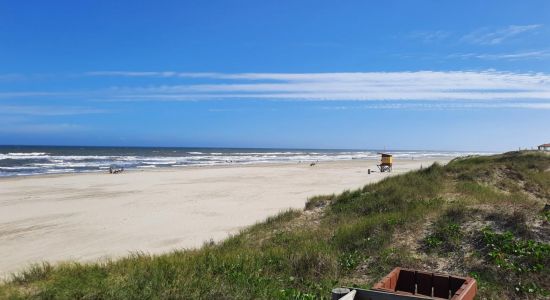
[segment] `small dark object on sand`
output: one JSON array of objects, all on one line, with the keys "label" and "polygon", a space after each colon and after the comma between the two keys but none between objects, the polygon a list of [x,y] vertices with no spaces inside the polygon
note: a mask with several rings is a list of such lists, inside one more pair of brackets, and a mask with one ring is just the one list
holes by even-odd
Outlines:
[{"label": "small dark object on sand", "polygon": [[123,167],[119,169],[114,169],[111,167],[109,167],[109,173],[112,174],[116,174],[121,173],[125,170],[124,169]]}]

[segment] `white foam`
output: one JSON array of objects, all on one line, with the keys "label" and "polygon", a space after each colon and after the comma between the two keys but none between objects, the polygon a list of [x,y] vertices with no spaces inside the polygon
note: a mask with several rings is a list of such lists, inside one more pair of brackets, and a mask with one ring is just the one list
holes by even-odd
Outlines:
[{"label": "white foam", "polygon": [[174,160],[170,161],[146,161],[142,162],[143,164],[150,165],[170,165],[175,164],[178,162],[177,161],[172,161]]},{"label": "white foam", "polygon": [[52,169],[46,170],[46,173],[67,173],[75,171],[75,169],[67,168],[63,169]]},{"label": "white foam", "polygon": [[7,154],[0,154],[0,160],[7,159],[42,159],[49,158],[47,157],[49,156],[40,154],[41,155],[30,154],[32,153],[27,154],[19,153],[9,153]]},{"label": "white foam", "polygon": [[0,170],[31,170],[40,169],[39,167],[25,166],[13,166],[11,167],[0,167]]},{"label": "white foam", "polygon": [[[24,170],[30,171],[34,174],[43,173],[63,173],[79,171],[94,172],[107,169],[111,166],[129,168],[183,167],[188,166],[241,165],[246,165],[258,163],[281,163],[321,161],[340,161],[362,159],[380,159],[377,151],[302,151],[240,152],[187,152],[178,156],[162,156],[157,153],[161,151],[153,151],[156,156],[114,155],[50,155],[44,152],[31,152],[25,153],[13,152],[6,154],[0,154],[0,159],[8,159],[31,160],[38,159],[35,163],[18,166],[12,165],[0,168],[2,175],[7,174],[11,175],[28,174]],[[452,157],[472,155],[488,155],[494,153],[445,151],[384,151],[399,159],[407,159],[437,157]]]},{"label": "white foam", "polygon": [[48,154],[44,152],[29,152],[27,153],[9,153],[6,155],[17,156],[42,156]]}]

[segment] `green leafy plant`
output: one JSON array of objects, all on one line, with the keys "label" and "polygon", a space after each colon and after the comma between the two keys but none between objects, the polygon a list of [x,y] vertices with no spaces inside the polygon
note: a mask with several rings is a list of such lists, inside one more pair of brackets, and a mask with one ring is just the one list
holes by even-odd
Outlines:
[{"label": "green leafy plant", "polygon": [[526,272],[538,272],[549,268],[550,262],[550,244],[537,242],[533,240],[524,240],[516,239],[513,234],[509,231],[502,233],[496,233],[491,228],[487,227],[482,230],[483,240],[487,255],[494,264],[501,268],[512,270],[519,273]]}]

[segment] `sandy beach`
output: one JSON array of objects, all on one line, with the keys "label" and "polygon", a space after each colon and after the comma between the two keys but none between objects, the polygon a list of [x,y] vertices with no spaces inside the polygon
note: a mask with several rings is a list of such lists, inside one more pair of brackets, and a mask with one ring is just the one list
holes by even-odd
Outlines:
[{"label": "sandy beach", "polygon": [[[135,251],[156,254],[176,249],[198,247],[205,241],[222,239],[244,227],[258,222],[287,208],[302,208],[309,197],[321,194],[337,193],[379,180],[389,175],[388,173],[367,173],[367,169],[376,170],[376,160],[352,160],[335,162],[324,162],[312,167],[307,164],[250,165],[244,166],[180,168],[127,172],[115,175],[96,173],[0,178],[0,275],[5,276],[10,273],[18,271],[32,263],[44,261],[53,262],[72,260],[84,262],[123,256]],[[431,164],[435,159],[396,161],[393,175]],[[442,164],[447,159],[438,159]]]}]

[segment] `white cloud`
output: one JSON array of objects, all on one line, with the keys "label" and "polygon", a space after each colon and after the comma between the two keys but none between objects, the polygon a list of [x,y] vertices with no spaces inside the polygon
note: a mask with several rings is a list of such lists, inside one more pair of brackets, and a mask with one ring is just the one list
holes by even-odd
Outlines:
[{"label": "white cloud", "polygon": [[550,110],[550,103],[538,102],[529,102],[525,103],[519,102],[499,102],[495,103],[487,102],[464,102],[460,103],[428,102],[419,103],[389,102],[379,102],[356,106],[322,106],[317,108],[324,110],[371,110],[382,109],[387,110],[392,109],[423,110],[457,110],[480,109],[497,108],[520,109],[539,109]]},{"label": "white cloud", "polygon": [[506,40],[510,39],[524,33],[531,32],[543,26],[540,24],[533,24],[529,25],[511,25],[505,28],[495,30],[488,28],[482,28],[465,35],[461,39],[461,41],[470,43],[474,44],[487,45],[494,45],[499,44]]},{"label": "white cloud", "polygon": [[447,56],[450,58],[454,58],[471,59],[469,58],[492,60],[508,60],[512,61],[514,60],[535,59],[542,60],[540,59],[550,58],[550,51],[546,50],[538,50],[536,51],[529,51],[509,53],[484,53],[486,54],[480,53],[468,53],[454,54]]},{"label": "white cloud", "polygon": [[221,83],[166,85],[139,88],[131,87],[114,89],[111,98],[126,101],[176,101],[238,98],[247,99],[310,100],[316,101],[329,100],[356,100],[360,101],[379,100],[504,100],[509,99],[524,100],[535,99],[550,100],[550,75],[539,73],[516,73],[489,71],[480,72],[468,71],[449,71],[445,72],[429,71],[417,72],[381,72],[347,73],[242,73],[228,74],[212,73],[192,74],[196,78],[215,79]]},{"label": "white cloud", "polygon": [[[124,79],[126,86],[116,86],[104,89],[53,93],[47,94],[53,99],[86,100],[130,102],[135,101],[191,101],[236,99],[302,101],[437,101],[458,102],[491,101],[497,106],[514,108],[509,104],[504,104],[502,100],[519,103],[538,101],[550,104],[550,74],[542,73],[519,73],[488,70],[486,71],[425,71],[401,72],[307,73],[192,73],[167,71],[155,72],[128,72],[122,71],[110,72],[89,72],[95,76],[114,76],[109,82],[116,82],[116,77],[142,77],[137,83]],[[61,109],[56,112],[41,112],[39,108],[31,107],[5,107],[7,111],[30,114],[73,114],[100,113],[105,111],[82,107],[76,107]],[[24,92],[12,93],[0,93],[0,98],[16,95],[20,97],[42,98],[44,93],[32,92]],[[179,84],[147,85],[143,86],[143,81],[152,78],[151,82],[159,83],[158,77],[167,78],[175,78]],[[545,109],[547,104],[524,104],[523,108]]]}]

